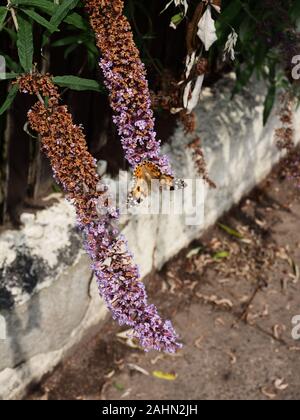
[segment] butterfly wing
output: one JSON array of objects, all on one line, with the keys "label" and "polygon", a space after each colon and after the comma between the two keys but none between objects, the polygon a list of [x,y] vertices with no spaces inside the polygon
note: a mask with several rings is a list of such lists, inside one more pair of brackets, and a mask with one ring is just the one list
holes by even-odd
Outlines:
[{"label": "butterfly wing", "polygon": [[143,179],[136,179],[132,190],[129,195],[131,199],[132,200],[138,204],[140,204],[143,200],[145,198],[149,195],[149,187],[147,181],[146,181]]},{"label": "butterfly wing", "polygon": [[149,197],[151,190],[151,183],[152,179],[159,179],[161,175],[161,172],[158,166],[151,162],[145,161],[137,166],[134,172],[134,186],[130,194],[130,201],[136,202],[138,204],[142,202],[144,198]]},{"label": "butterfly wing", "polygon": [[163,189],[175,190],[177,189],[184,188],[185,184],[183,180],[174,179],[174,177],[170,175],[163,174],[160,169],[157,165],[149,161],[145,161],[137,166],[134,172],[134,186],[129,196],[129,201],[130,205],[140,204],[144,199],[150,195],[152,186],[152,180],[158,180],[160,188]]},{"label": "butterfly wing", "polygon": [[174,177],[173,177],[169,175],[162,174],[160,178],[160,187],[164,189],[168,189],[173,190],[174,188]]}]

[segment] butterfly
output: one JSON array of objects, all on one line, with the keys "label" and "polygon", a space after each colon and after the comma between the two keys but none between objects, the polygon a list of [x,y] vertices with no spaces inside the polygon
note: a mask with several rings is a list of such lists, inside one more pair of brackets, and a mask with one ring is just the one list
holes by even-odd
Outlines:
[{"label": "butterfly", "polygon": [[183,188],[186,186],[183,180],[177,179],[170,175],[162,173],[161,169],[155,163],[148,161],[144,161],[137,166],[134,171],[134,184],[132,189],[129,195],[128,202],[130,205],[134,205],[139,204],[146,198],[150,195],[153,184],[153,180],[157,180],[160,189],[167,189],[172,191],[178,189]]}]

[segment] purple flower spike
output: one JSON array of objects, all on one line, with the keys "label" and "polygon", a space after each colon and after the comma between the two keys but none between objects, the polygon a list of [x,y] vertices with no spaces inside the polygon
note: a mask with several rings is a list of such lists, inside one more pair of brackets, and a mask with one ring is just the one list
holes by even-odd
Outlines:
[{"label": "purple flower spike", "polygon": [[97,44],[102,54],[99,64],[103,72],[105,85],[109,92],[111,106],[114,112],[113,120],[117,127],[120,137],[125,156],[129,163],[134,168],[143,161],[147,160],[157,164],[163,173],[172,174],[170,163],[167,156],[161,156],[161,141],[157,140],[154,128],[155,121],[151,107],[151,102],[145,67],[140,58],[139,52],[134,42],[130,24],[122,12],[124,4],[122,0],[87,0],[87,9],[90,16],[91,25],[96,35]]}]

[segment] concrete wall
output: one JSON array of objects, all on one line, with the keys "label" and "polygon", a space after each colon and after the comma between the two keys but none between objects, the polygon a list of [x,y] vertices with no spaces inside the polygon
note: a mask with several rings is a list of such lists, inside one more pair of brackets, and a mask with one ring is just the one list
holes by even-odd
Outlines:
[{"label": "concrete wall", "polygon": [[[5,399],[18,398],[31,381],[38,380],[58,363],[67,351],[82,338],[88,329],[105,319],[106,311],[96,289],[91,273],[88,260],[81,248],[81,240],[74,228],[74,211],[61,197],[57,196],[57,203],[50,208],[39,212],[35,215],[27,214],[22,215],[23,227],[20,231],[6,231],[0,235],[0,330],[6,328],[6,340],[0,335],[0,398]],[[159,268],[170,258],[208,227],[213,224],[222,213],[227,210],[268,174],[271,168],[279,159],[280,155],[273,141],[274,130],[279,123],[274,112],[265,128],[262,124],[264,86],[255,83],[246,91],[230,100],[232,80],[229,76],[212,88],[204,90],[201,103],[197,110],[198,127],[197,133],[202,138],[211,178],[217,183],[219,189],[205,191],[205,217],[201,226],[187,226],[183,216],[132,216],[124,219],[124,232],[144,276],[155,268]],[[164,148],[171,157],[179,175],[189,178],[196,177],[191,152],[185,147],[193,138],[185,135],[182,128],[178,126],[171,144]],[[300,125],[300,113],[294,116]]]}]

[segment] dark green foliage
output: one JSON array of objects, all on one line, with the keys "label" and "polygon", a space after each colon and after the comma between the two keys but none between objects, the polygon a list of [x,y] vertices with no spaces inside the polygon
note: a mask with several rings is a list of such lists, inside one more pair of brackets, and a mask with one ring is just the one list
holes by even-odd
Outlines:
[{"label": "dark green foliage", "polygon": [[300,16],[300,0],[222,0],[223,10],[217,24],[219,42],[214,47],[214,54],[218,55],[232,27],[239,35],[236,60],[232,67],[236,71],[237,77],[234,93],[238,92],[247,85],[253,74],[259,79],[264,78],[267,82],[269,87],[265,101],[264,122],[266,122],[274,103],[277,90],[293,89],[296,93],[296,88],[291,77],[292,65],[292,57],[300,52],[300,38],[296,31]]},{"label": "dark green foliage", "polygon": [[[300,0],[222,0],[222,14],[215,13],[218,40],[214,45],[209,55],[211,74],[231,70],[235,71],[237,78],[233,94],[237,93],[248,84],[252,76],[265,79],[270,87],[265,101],[265,122],[270,114],[278,90],[293,88],[293,81],[290,76],[292,67],[291,58],[298,53],[299,38],[295,29],[300,27]],[[80,48],[84,48],[86,56],[86,66],[91,69],[96,69],[99,56],[84,8],[84,2],[79,0],[64,0],[57,4],[50,0],[11,0],[10,3],[15,11],[19,28],[18,35],[15,28],[11,13],[5,6],[0,6],[0,31],[8,37],[17,54],[13,54],[0,46],[0,54],[5,57],[9,72],[4,79],[12,79],[20,73],[31,71],[36,63],[38,69],[42,68],[45,49],[63,49],[64,59],[69,59]],[[132,25],[136,42],[141,52],[143,60],[159,80],[167,69],[172,72],[173,68],[166,68],[166,64],[161,60],[163,48],[170,49],[170,45],[157,32],[157,23],[166,26],[166,31],[175,31],[167,28],[168,22],[172,21],[175,25],[179,25],[180,36],[185,37],[185,19],[179,9],[172,6],[162,15],[160,14],[168,0],[125,0],[125,12]],[[85,79],[80,80],[80,74],[75,74],[76,78],[68,75],[56,78],[57,83],[66,88],[78,90],[95,90],[105,92],[98,82]],[[223,63],[223,50],[228,36],[233,28],[239,36],[236,51],[236,61]],[[199,4],[199,0],[189,0],[188,20],[192,18],[195,7]],[[178,54],[178,65],[183,68],[184,56],[181,50]],[[176,57],[176,49],[180,49],[176,43],[172,54],[167,50],[166,56]],[[159,44],[159,48],[152,47]]]}]

